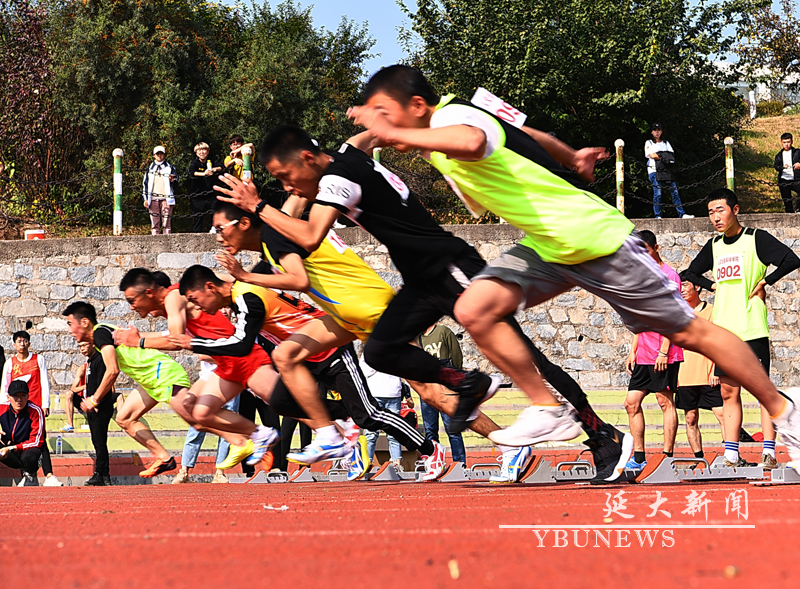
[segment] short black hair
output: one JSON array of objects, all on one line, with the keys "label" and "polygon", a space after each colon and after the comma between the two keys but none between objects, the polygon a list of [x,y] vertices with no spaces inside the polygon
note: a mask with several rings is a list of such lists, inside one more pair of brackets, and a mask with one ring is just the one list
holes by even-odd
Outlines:
[{"label": "short black hair", "polygon": [[21,330],[20,331],[14,332],[12,336],[12,342],[14,342],[18,339],[21,338],[30,342],[31,337],[29,333],[27,331]]},{"label": "short black hair", "polygon": [[735,193],[731,190],[727,188],[718,188],[711,192],[708,196],[706,200],[707,203],[717,200],[725,200],[727,205],[732,209],[736,205],[738,205],[738,199]]},{"label": "short black hair", "polygon": [[235,142],[241,143],[244,144],[244,139],[242,135],[237,134],[233,134],[228,141],[229,145]]},{"label": "short black hair", "polygon": [[190,291],[194,291],[202,289],[208,281],[218,286],[222,286],[224,283],[210,268],[200,265],[193,265],[187,269],[181,278],[179,284],[180,293],[185,296]]},{"label": "short black hair", "polygon": [[702,286],[697,278],[691,278],[695,275],[689,273],[687,269],[678,274],[682,282],[687,282],[693,284],[699,292],[702,291]]},{"label": "short black hair", "polygon": [[154,271],[152,274],[159,286],[161,286],[168,289],[171,285],[171,280],[169,276],[165,273],[161,271]]},{"label": "short black hair", "polygon": [[646,229],[638,231],[639,236],[650,248],[654,248],[657,244],[657,240],[655,234],[651,231]]},{"label": "short black hair", "polygon": [[133,287],[137,287],[154,289],[160,286],[159,281],[153,272],[145,268],[138,267],[130,270],[124,275],[119,285],[119,290],[123,292],[129,288]]},{"label": "short black hair", "polygon": [[215,213],[221,213],[230,221],[236,220],[241,221],[241,219],[246,218],[250,221],[252,226],[256,228],[260,228],[263,222],[259,216],[253,213],[248,212],[231,203],[223,201],[217,200],[212,211]]},{"label": "short black hair", "polygon": [[67,316],[71,315],[79,320],[85,318],[89,319],[90,323],[93,325],[97,325],[97,314],[94,306],[84,301],[76,301],[67,306],[62,312],[62,316],[68,317]]},{"label": "short black hair", "polygon": [[305,130],[292,125],[281,125],[271,130],[261,144],[259,151],[259,161],[263,166],[273,160],[283,162],[296,157],[303,151],[309,151],[315,155],[320,154],[320,149]]},{"label": "short black hair", "polygon": [[378,93],[383,93],[389,96],[405,107],[415,95],[424,99],[425,103],[430,106],[436,106],[441,98],[433,90],[428,80],[420,70],[406,65],[397,65],[385,67],[372,76],[365,86],[363,97],[365,102]]},{"label": "short black hair", "polygon": [[783,133],[780,138],[781,140],[782,141],[787,139],[789,140],[793,140],[793,136],[792,134],[787,132],[788,133]]}]

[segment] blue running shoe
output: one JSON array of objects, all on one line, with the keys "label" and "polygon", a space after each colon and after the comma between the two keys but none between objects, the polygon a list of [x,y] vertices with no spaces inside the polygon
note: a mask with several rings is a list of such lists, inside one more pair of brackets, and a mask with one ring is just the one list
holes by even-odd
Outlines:
[{"label": "blue running shoe", "polygon": [[286,455],[287,460],[294,463],[309,465],[320,461],[335,460],[347,456],[350,451],[347,447],[344,439],[340,439],[334,442],[319,443],[315,440],[300,452],[294,452]]},{"label": "blue running shoe", "polygon": [[266,436],[254,441],[255,446],[255,450],[246,460],[247,465],[253,466],[259,463],[263,458],[280,439],[280,434],[278,430],[274,428],[263,428],[267,430]]},{"label": "blue running shoe", "polygon": [[529,446],[518,448],[514,448],[506,451],[500,456],[501,464],[501,471],[499,475],[490,476],[490,483],[514,483],[520,481],[520,475],[524,473],[533,457],[532,450]]},{"label": "blue running shoe", "polygon": [[359,436],[350,456],[349,461],[347,480],[352,481],[358,480],[364,477],[369,469],[369,460],[366,436]]},{"label": "blue running shoe", "polygon": [[632,456],[625,465],[625,470],[639,471],[644,469],[647,463],[646,460],[640,463],[636,461]]}]

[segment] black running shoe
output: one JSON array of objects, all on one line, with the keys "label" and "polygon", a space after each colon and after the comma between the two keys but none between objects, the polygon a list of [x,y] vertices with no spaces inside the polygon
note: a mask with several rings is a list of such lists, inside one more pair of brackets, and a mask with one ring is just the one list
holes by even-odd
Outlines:
[{"label": "black running shoe", "polygon": [[105,482],[102,477],[99,473],[95,472],[92,477],[91,477],[84,482],[84,486],[105,486]]},{"label": "black running shoe", "polygon": [[112,486],[112,481],[110,475],[106,474],[102,476],[103,481],[105,486]]},{"label": "black running shoe", "polygon": [[627,479],[622,477],[625,465],[633,449],[633,438],[630,434],[621,432],[612,426],[606,424],[605,431],[599,432],[585,442],[592,452],[596,471],[595,477],[590,480],[591,484],[605,484],[613,482],[622,482]]},{"label": "black running shoe", "polygon": [[469,422],[474,419],[473,414],[482,403],[492,397],[502,382],[501,377],[495,375],[491,376],[486,375],[477,370],[465,373],[458,384],[450,384],[446,386],[457,393],[459,398],[456,410],[450,419],[452,433],[460,433],[467,428]]}]

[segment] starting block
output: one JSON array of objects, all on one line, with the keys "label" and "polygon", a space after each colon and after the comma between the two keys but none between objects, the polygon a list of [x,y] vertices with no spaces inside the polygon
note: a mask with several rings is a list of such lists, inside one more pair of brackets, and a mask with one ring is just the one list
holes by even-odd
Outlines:
[{"label": "starting block", "polygon": [[247,479],[237,478],[233,478],[229,479],[229,482],[235,484],[261,484],[284,483],[291,481],[288,473],[281,471],[274,471],[266,472],[260,469],[254,476]]},{"label": "starting block", "polygon": [[364,480],[375,481],[398,481],[403,480],[393,465],[388,461],[379,467],[375,468],[364,477]]},{"label": "starting block", "polygon": [[490,479],[490,477],[500,472],[502,467],[497,463],[487,463],[485,464],[474,464],[468,471],[469,480],[474,481],[485,481]]},{"label": "starting block", "polygon": [[297,483],[316,482],[312,475],[309,468],[305,466],[300,468],[291,475],[288,482]]},{"label": "starting block", "polygon": [[800,473],[793,468],[786,467],[785,465],[780,465],[780,467],[772,470],[770,480],[753,482],[752,484],[757,486],[778,485],[800,484]]},{"label": "starting block", "polygon": [[706,459],[683,457],[668,457],[662,454],[651,458],[645,468],[631,482],[650,484],[668,484],[684,482],[699,482],[729,480],[756,479],[764,478],[764,472],[762,467],[728,467],[723,464],[724,457],[718,456],[710,463]]},{"label": "starting block", "polygon": [[568,482],[586,482],[592,479],[596,475],[595,467],[587,461],[566,461],[557,463],[554,468],[549,461],[545,460],[540,457],[536,457],[528,475],[523,478],[521,482],[527,484],[548,484]]},{"label": "starting block", "polygon": [[466,470],[462,462],[455,462],[447,465],[442,475],[437,480],[441,482],[466,482],[470,480],[470,471]]}]

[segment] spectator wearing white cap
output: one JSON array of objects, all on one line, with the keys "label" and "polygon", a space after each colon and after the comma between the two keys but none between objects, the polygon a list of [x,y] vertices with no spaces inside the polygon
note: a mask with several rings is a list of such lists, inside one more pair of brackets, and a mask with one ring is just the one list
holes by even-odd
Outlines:
[{"label": "spectator wearing white cap", "polygon": [[175,200],[172,184],[177,179],[177,173],[173,165],[166,161],[165,147],[159,145],[154,148],[153,153],[154,161],[146,170],[143,181],[143,196],[144,206],[148,209],[151,220],[151,233],[156,236],[160,232],[167,234],[171,233],[171,218]]}]

